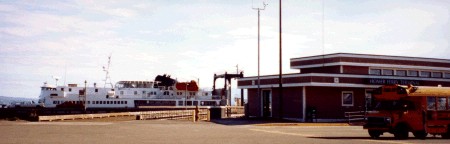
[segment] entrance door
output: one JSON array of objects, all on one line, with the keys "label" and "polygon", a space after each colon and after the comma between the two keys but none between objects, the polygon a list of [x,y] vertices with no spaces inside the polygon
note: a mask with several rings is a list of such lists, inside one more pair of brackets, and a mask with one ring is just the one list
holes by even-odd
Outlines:
[{"label": "entrance door", "polygon": [[372,106],[374,99],[373,100],[372,95],[373,89],[366,89],[365,92],[365,111],[369,111],[373,109],[373,106]]},{"label": "entrance door", "polygon": [[272,115],[272,101],[271,90],[263,90],[262,93],[262,105],[263,117],[271,117]]}]

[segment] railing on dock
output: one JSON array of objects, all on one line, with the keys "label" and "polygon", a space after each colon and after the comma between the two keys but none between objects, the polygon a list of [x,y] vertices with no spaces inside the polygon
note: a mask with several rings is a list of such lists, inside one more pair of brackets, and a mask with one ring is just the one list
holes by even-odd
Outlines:
[{"label": "railing on dock", "polygon": [[[132,116],[136,116],[136,120],[141,120],[164,119],[171,119],[204,120],[208,121],[213,118],[224,118],[239,117],[244,115],[244,107],[233,106],[229,107],[222,106],[218,107],[201,107],[197,109],[194,107],[187,108],[181,111],[179,107],[173,107],[172,111],[169,107],[160,108],[162,107],[157,107],[154,109],[165,109],[163,110],[146,111],[126,112],[105,113],[85,114],[79,114],[59,115],[37,116],[38,121],[49,121],[68,120],[85,119],[104,118],[111,117]],[[220,111],[214,111],[214,116],[211,116],[211,109],[221,109]],[[220,114],[216,113],[219,112]]]},{"label": "railing on dock", "polygon": [[[183,119],[192,120],[196,119],[196,121],[201,120],[209,120],[208,117],[208,109],[198,109],[198,111],[194,110],[176,110],[162,111],[158,111],[144,112],[138,115],[136,115],[136,120],[145,120],[164,119]],[[197,120],[196,118],[197,116]]]},{"label": "railing on dock", "polygon": [[82,119],[86,119],[103,118],[110,117],[129,116],[133,116],[137,115],[142,112],[121,112],[117,113],[108,113],[90,114],[82,114],[64,115],[60,115],[42,116],[38,116],[38,121],[48,121],[65,120],[69,120]]},{"label": "railing on dock", "polygon": [[345,116],[348,120],[348,124],[351,125],[363,125],[365,122],[366,118],[365,117],[365,113],[367,112],[363,111],[354,111],[352,112],[345,112]]}]

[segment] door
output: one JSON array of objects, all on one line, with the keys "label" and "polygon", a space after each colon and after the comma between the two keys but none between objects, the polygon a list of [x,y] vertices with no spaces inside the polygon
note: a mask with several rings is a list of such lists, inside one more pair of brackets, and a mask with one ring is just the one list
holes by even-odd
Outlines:
[{"label": "door", "polygon": [[373,110],[374,98],[373,100],[372,95],[373,89],[366,89],[365,92],[365,109],[363,110],[368,111]]},{"label": "door", "polygon": [[263,90],[262,93],[262,105],[263,117],[271,117],[272,115],[272,101],[271,90]]}]

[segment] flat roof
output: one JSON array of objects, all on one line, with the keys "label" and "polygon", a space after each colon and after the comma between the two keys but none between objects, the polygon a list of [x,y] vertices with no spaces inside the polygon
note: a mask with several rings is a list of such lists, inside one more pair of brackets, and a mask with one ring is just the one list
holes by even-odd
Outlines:
[{"label": "flat roof", "polygon": [[290,60],[291,62],[300,61],[312,60],[328,58],[343,57],[363,58],[379,59],[398,60],[417,61],[433,62],[446,63],[450,63],[450,59],[427,58],[421,57],[414,57],[400,56],[382,55],[366,54],[346,53],[333,53],[331,54],[319,55],[303,57],[291,58]]}]

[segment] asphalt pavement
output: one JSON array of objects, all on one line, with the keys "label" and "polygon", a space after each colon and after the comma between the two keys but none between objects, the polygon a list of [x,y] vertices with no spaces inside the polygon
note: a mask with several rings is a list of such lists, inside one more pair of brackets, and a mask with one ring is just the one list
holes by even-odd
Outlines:
[{"label": "asphalt pavement", "polygon": [[6,121],[0,121],[0,143],[168,143],[181,144],[185,143],[194,144],[210,144],[214,143],[225,144],[278,144],[301,143],[321,143],[325,144],[336,143],[348,144],[353,143],[357,144],[362,143],[389,143],[398,144],[421,143],[449,143],[450,140],[431,137],[430,134],[426,140],[414,139],[410,133],[410,139],[406,140],[395,140],[392,134],[388,134],[382,135],[380,139],[374,140],[370,138],[366,131],[359,126],[349,126],[345,124],[312,124],[284,122],[277,122],[256,120],[234,119],[217,120],[212,122],[193,122],[185,120],[144,120],[140,121],[129,118],[122,118],[118,120],[91,120],[71,121],[49,122]]}]

